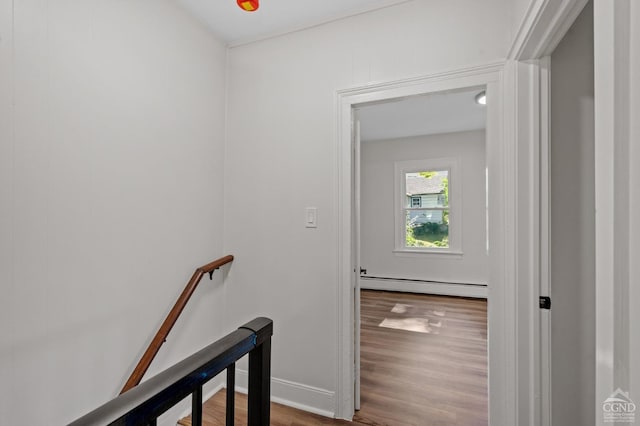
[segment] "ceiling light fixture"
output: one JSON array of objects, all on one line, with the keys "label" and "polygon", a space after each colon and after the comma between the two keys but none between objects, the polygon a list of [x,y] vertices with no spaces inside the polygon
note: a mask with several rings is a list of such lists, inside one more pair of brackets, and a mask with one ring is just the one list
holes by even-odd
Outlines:
[{"label": "ceiling light fixture", "polygon": [[237,3],[239,7],[245,11],[249,12],[253,12],[257,10],[259,7],[259,0],[237,0]]},{"label": "ceiling light fixture", "polygon": [[480,105],[486,105],[487,102],[486,97],[486,91],[482,91],[475,96],[475,102]]}]

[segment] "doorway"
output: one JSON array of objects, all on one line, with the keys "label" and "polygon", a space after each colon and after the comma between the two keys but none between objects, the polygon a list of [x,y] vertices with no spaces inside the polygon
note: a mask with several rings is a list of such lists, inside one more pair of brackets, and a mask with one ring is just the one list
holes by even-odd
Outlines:
[{"label": "doorway", "polygon": [[515,200],[503,188],[515,179],[515,170],[503,160],[512,142],[504,138],[502,94],[503,90],[502,72],[504,64],[500,63],[433,76],[345,91],[338,93],[339,119],[338,123],[339,181],[339,231],[338,254],[340,261],[338,300],[339,309],[338,316],[338,390],[336,394],[336,417],[351,419],[355,412],[358,374],[357,340],[358,324],[359,266],[355,214],[354,191],[355,149],[354,138],[358,132],[354,118],[354,109],[361,106],[419,95],[459,90],[472,87],[485,87],[488,102],[486,136],[486,164],[489,193],[488,200],[488,240],[490,249],[487,294],[491,302],[488,308],[488,326],[491,331],[488,340],[489,366],[489,417],[500,423],[509,423],[515,412],[515,388],[516,378],[515,365],[516,341],[506,337],[515,334],[515,294],[505,283],[512,282],[515,265],[513,239],[515,232],[509,212],[513,211]]},{"label": "doorway", "polygon": [[[361,288],[362,300],[356,331],[362,330],[362,336],[356,335],[356,365],[363,365],[363,369],[356,368],[355,408],[362,408],[353,419],[366,423],[377,418],[401,425],[403,420],[427,417],[435,423],[487,424],[487,327],[486,304],[488,279],[486,169],[486,87],[479,86],[403,98],[355,107],[354,207],[355,252],[360,265],[356,288]],[[388,407],[385,413],[376,408],[381,405]],[[466,388],[466,394],[455,389]]]}]

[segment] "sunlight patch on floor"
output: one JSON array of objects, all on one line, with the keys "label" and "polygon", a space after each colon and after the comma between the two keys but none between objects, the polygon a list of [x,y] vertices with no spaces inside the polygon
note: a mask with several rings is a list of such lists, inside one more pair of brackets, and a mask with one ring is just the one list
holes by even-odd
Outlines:
[{"label": "sunlight patch on floor", "polygon": [[411,306],[412,305],[402,304],[394,304],[396,305],[392,308],[391,312],[396,313],[406,313]]},{"label": "sunlight patch on floor", "polygon": [[424,310],[416,307],[410,304],[396,303],[391,309],[391,313],[397,315],[391,315],[392,318],[385,318],[379,325],[379,327],[429,334],[439,334],[438,329],[442,327],[442,319],[445,315],[445,311],[428,311],[426,317],[436,316],[436,319],[425,318]]},{"label": "sunlight patch on floor", "polygon": [[415,318],[393,319],[386,318],[378,325],[381,327],[401,330],[431,334],[439,334],[438,328],[440,328],[442,324],[441,322],[433,323],[428,319],[424,318]]}]

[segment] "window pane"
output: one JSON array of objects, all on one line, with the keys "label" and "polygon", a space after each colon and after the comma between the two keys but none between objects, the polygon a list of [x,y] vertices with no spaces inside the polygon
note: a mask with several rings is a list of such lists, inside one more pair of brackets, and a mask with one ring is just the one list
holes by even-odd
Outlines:
[{"label": "window pane", "polygon": [[405,203],[405,207],[448,207],[448,170],[430,170],[419,172],[405,173],[405,188],[406,192]]},{"label": "window pane", "polygon": [[426,209],[422,210],[406,210],[406,247],[443,248],[449,248],[449,210],[433,210]]}]

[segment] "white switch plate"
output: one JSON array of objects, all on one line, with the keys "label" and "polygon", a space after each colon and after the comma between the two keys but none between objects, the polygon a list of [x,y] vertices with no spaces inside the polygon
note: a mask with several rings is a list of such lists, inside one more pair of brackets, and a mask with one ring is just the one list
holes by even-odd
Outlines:
[{"label": "white switch plate", "polygon": [[306,228],[317,228],[317,208],[315,207],[307,207],[305,210],[305,224]]}]

